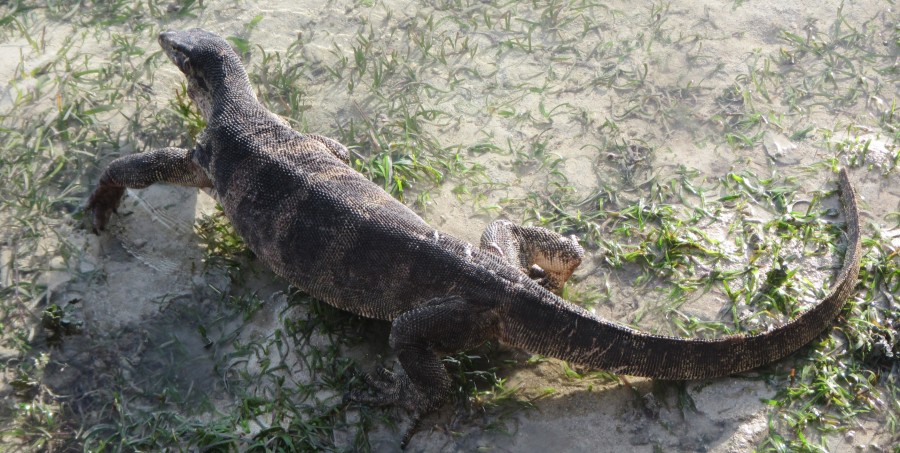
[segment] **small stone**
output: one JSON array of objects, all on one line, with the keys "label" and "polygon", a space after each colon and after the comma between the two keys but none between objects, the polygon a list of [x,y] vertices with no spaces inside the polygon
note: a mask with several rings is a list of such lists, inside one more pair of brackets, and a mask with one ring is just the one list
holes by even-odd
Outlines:
[{"label": "small stone", "polygon": [[789,153],[798,147],[790,141],[790,139],[781,134],[770,132],[772,131],[767,131],[764,136],[763,143],[767,155],[774,160],[779,161],[788,156]]}]

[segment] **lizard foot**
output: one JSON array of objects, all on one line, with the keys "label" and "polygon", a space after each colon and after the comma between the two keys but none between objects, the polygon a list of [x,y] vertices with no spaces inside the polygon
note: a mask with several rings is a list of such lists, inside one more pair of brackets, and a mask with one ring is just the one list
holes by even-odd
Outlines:
[{"label": "lizard foot", "polygon": [[421,396],[415,390],[408,376],[403,373],[395,373],[379,365],[373,372],[362,375],[363,380],[367,388],[362,390],[355,390],[348,392],[345,396],[345,400],[369,405],[380,406],[398,405],[412,412],[416,412],[417,408],[411,402],[421,400]]},{"label": "lizard foot", "polygon": [[400,445],[401,449],[405,448],[414,434],[418,429],[421,419],[426,410],[416,407],[412,402],[423,401],[422,395],[415,391],[414,387],[408,376],[402,373],[395,373],[379,365],[372,373],[367,373],[362,376],[368,390],[353,390],[344,395],[344,402],[350,401],[370,405],[380,406],[399,405],[411,413],[410,423],[404,432]]},{"label": "lizard foot", "polygon": [[86,213],[92,213],[92,230],[96,235],[100,231],[104,230],[109,220],[112,213],[115,212],[125,192],[125,187],[106,185],[101,184],[93,192],[88,201],[86,208]]},{"label": "lizard foot", "polygon": [[406,409],[411,415],[411,423],[404,434],[400,445],[405,445],[414,433],[421,417],[438,409],[447,398],[452,383],[438,351],[459,351],[474,348],[490,338],[497,329],[498,317],[494,311],[456,296],[431,299],[422,306],[403,313],[393,321],[390,337],[390,346],[396,351],[400,366],[397,372],[393,373],[382,368],[364,376],[364,380],[368,385],[368,390],[349,392],[347,399],[357,402],[378,405],[394,405]]}]

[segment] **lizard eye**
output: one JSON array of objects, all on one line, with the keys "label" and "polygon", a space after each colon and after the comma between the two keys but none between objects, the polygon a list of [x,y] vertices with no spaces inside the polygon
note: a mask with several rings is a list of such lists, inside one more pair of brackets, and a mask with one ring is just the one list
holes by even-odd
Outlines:
[{"label": "lizard eye", "polygon": [[179,51],[169,52],[170,59],[183,73],[188,74],[191,72],[192,68],[190,60],[187,55]]}]

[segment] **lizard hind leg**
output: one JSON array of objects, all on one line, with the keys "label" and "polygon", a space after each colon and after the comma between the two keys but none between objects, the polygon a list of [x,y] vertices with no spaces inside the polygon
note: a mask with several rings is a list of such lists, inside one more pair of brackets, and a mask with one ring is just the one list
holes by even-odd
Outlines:
[{"label": "lizard hind leg", "polygon": [[584,251],[574,236],[565,236],[541,227],[523,227],[506,220],[496,220],[486,228],[481,238],[480,248],[484,251],[499,255],[550,291],[559,294],[565,283],[584,258]]},{"label": "lizard hind leg", "polygon": [[390,345],[397,353],[402,370],[393,373],[382,368],[364,378],[370,391],[351,391],[346,399],[366,404],[379,405],[398,405],[409,411],[412,416],[411,423],[404,435],[401,446],[405,446],[417,428],[420,418],[439,408],[449,395],[451,380],[441,360],[441,355],[475,348],[491,338],[497,333],[497,317],[494,312],[455,296],[435,298],[422,306],[404,313],[393,321],[390,337]]}]

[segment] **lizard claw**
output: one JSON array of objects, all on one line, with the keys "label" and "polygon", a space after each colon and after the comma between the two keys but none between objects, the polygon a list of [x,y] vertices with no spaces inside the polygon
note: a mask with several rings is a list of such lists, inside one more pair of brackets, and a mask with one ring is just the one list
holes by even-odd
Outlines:
[{"label": "lizard claw", "polygon": [[408,377],[402,374],[396,374],[388,370],[382,366],[378,366],[372,373],[368,373],[361,375],[367,389],[360,390],[353,390],[344,395],[345,400],[353,401],[361,403],[381,406],[397,404],[401,403],[408,390],[410,383]]},{"label": "lizard claw", "polygon": [[[371,395],[364,391],[354,390],[345,393],[342,398],[342,403],[346,405],[353,402],[376,405],[389,405],[398,403],[395,398],[387,397],[383,391],[379,391],[375,395]],[[400,443],[401,450],[406,448],[413,435],[418,431],[422,414],[420,411],[416,410],[411,413],[410,423],[404,431]]]},{"label": "lizard claw", "polygon": [[100,184],[91,195],[88,201],[85,211],[91,219],[93,233],[97,234],[105,229],[112,213],[116,212],[117,207],[121,200],[125,191],[124,187]]},{"label": "lizard claw", "polygon": [[421,412],[415,411],[411,417],[410,424],[405,431],[400,443],[400,448],[405,449],[414,434],[418,430],[422,416]]},{"label": "lizard claw", "polygon": [[378,406],[401,406],[411,414],[410,423],[404,432],[400,445],[401,449],[405,448],[418,429],[422,417],[433,409],[432,405],[426,401],[427,399],[421,392],[417,391],[407,375],[401,371],[396,373],[378,365],[371,373],[367,373],[362,376],[367,388],[360,390],[353,390],[344,394],[343,403],[354,402]]},{"label": "lizard claw", "polygon": [[391,371],[381,365],[377,365],[375,368],[373,373],[366,373],[363,377],[366,384],[371,387],[381,390],[385,390],[395,385],[395,381],[397,380],[397,376]]}]

